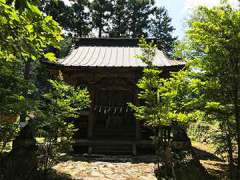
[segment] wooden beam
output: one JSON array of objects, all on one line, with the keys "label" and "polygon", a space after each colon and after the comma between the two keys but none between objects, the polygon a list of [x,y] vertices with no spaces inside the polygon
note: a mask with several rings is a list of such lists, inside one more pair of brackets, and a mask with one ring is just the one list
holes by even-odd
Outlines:
[{"label": "wooden beam", "polygon": [[132,144],[139,145],[145,145],[152,146],[154,145],[152,141],[153,140],[142,140],[138,141],[132,140],[121,140],[115,141],[117,140],[102,139],[98,140],[94,139],[91,140],[87,139],[77,139],[79,140],[75,140],[75,143],[79,145],[117,145],[115,146],[119,145],[123,146],[124,145],[134,145]]}]

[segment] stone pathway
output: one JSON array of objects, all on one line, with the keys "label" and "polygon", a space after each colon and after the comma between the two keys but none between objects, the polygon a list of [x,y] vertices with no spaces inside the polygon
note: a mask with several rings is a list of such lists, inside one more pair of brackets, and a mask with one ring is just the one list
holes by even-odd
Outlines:
[{"label": "stone pathway", "polygon": [[154,174],[154,163],[152,162],[133,162],[132,159],[128,158],[122,159],[118,159],[119,162],[116,162],[116,156],[113,161],[109,161],[109,157],[105,162],[103,157],[101,161],[98,160],[100,159],[82,160],[77,160],[79,161],[74,160],[62,162],[53,167],[58,172],[71,175],[72,179],[81,180],[156,180],[156,178]]}]

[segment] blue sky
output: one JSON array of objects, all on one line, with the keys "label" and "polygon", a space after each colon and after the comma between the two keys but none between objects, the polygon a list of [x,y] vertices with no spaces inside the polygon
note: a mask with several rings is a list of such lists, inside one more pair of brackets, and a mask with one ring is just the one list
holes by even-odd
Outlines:
[{"label": "blue sky", "polygon": [[[165,6],[168,11],[169,15],[172,19],[172,23],[173,25],[176,29],[174,33],[177,36],[181,39],[185,36],[184,35],[186,28],[186,21],[192,13],[193,9],[200,5],[204,5],[210,7],[211,7],[220,3],[220,0],[155,0],[158,7],[159,6]],[[237,7],[239,4],[238,0],[229,0],[232,6]]]},{"label": "blue sky", "polygon": [[158,6],[164,6],[168,11],[169,15],[172,19],[172,23],[176,30],[175,30],[174,34],[180,38],[181,38],[184,36],[185,26],[185,22],[188,15],[188,12],[185,7],[184,0],[156,0],[157,7]]},{"label": "blue sky", "polygon": [[[204,5],[210,7],[211,7],[220,3],[221,0],[155,0],[157,6],[164,6],[168,11],[169,15],[172,19],[172,23],[176,30],[175,29],[174,35],[179,37],[179,39],[182,39],[184,36],[184,32],[185,34],[186,27],[185,23],[188,18],[191,14],[193,9],[200,5]],[[237,0],[229,0],[232,6],[236,7],[239,5],[239,1]],[[67,3],[70,1],[68,0],[62,0]]]}]

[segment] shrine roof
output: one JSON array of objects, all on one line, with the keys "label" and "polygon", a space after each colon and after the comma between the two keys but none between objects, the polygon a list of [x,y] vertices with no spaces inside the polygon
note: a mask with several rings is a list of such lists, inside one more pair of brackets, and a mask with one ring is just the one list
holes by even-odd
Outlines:
[{"label": "shrine roof", "polygon": [[[69,67],[146,67],[146,64],[142,62],[139,58],[135,57],[138,55],[141,55],[142,49],[137,46],[138,39],[111,38],[81,38],[77,44],[77,48],[74,48],[67,57],[58,60],[57,63],[59,65]],[[153,61],[154,65],[159,67],[180,66],[185,66],[185,61],[175,60],[169,59],[160,49],[156,49],[156,54]],[[146,39],[150,41],[155,39]]]}]

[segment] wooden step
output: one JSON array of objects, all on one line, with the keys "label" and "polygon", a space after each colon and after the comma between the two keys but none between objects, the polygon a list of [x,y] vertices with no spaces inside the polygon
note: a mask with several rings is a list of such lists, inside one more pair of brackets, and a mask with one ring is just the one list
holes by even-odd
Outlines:
[{"label": "wooden step", "polygon": [[93,132],[93,137],[97,138],[95,139],[100,139],[104,138],[109,139],[134,139],[136,136],[135,129],[126,129],[128,130],[120,129],[121,130],[115,129],[94,129]]},{"label": "wooden step", "polygon": [[99,146],[94,146],[93,149],[93,153],[100,154],[104,154],[115,155],[120,154],[124,155],[128,155],[132,154],[133,150],[132,149],[132,145],[97,145]]}]

